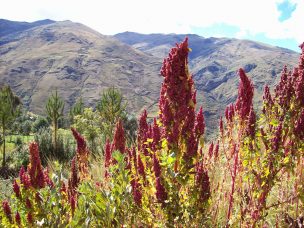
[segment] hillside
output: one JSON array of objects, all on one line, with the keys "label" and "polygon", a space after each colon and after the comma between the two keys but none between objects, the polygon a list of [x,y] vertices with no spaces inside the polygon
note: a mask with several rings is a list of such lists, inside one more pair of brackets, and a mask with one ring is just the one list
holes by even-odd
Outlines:
[{"label": "hillside", "polygon": [[204,38],[196,35],[188,34],[181,35],[173,34],[163,35],[165,34],[151,34],[147,35],[129,32],[114,35],[117,39],[153,56],[164,58],[172,46],[177,42],[181,42],[185,36],[189,36],[189,45],[192,51],[190,53],[189,60],[190,71],[194,74],[195,85],[198,92],[198,102],[203,104],[209,127],[213,127],[212,123],[217,120],[219,115],[222,115],[227,104],[235,101],[237,94],[237,88],[239,80],[236,71],[242,66],[252,79],[254,83],[256,96],[255,97],[255,103],[260,102],[262,95],[264,85],[268,84],[272,86],[279,80],[281,71],[284,65],[293,66],[297,64],[299,54],[290,50],[247,40],[243,40],[223,38]]},{"label": "hillside", "polygon": [[61,96],[66,100],[66,112],[79,96],[83,97],[87,105],[95,105],[101,91],[106,88],[112,86],[118,87],[127,99],[129,111],[137,114],[145,108],[154,109],[150,115],[155,116],[162,79],[159,72],[163,59],[168,53],[171,47],[188,36],[191,49],[189,67],[194,76],[195,84],[198,93],[197,97],[199,105],[203,105],[209,133],[217,127],[218,116],[223,114],[226,105],[235,101],[237,93],[238,77],[235,72],[242,66],[253,80],[256,90],[256,103],[260,101],[263,88],[266,83],[272,85],[279,80],[280,71],[285,64],[296,65],[299,54],[289,50],[247,40],[220,38],[204,38],[197,35],[187,34],[154,34],[146,35],[129,32],[121,33],[114,36],[105,36],[81,24],[69,21],[57,22],[47,20],[31,23],[0,20],[1,33],[0,38],[0,85],[7,82],[30,110],[43,115],[45,102],[52,91],[57,88]]},{"label": "hillside", "polygon": [[82,96],[87,105],[94,105],[99,97],[102,90],[111,86],[119,88],[126,98],[130,101],[128,106],[130,110],[137,112],[154,104],[159,94],[161,79],[158,74],[161,63],[160,59],[148,55],[116,40],[111,37],[102,35],[84,25],[67,21],[38,26],[15,33],[0,37],[0,53],[1,57],[0,68],[1,82],[9,84],[22,99],[24,104],[33,112],[43,114],[45,102],[52,91],[57,88],[60,94],[67,103],[66,112],[78,97]]}]

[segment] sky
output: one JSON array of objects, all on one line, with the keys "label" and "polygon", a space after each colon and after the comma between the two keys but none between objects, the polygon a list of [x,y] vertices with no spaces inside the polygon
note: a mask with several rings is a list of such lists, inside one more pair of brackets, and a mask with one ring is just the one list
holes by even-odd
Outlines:
[{"label": "sky", "polygon": [[255,40],[277,46],[288,48],[298,52],[300,51],[298,45],[304,41],[304,0],[186,0],[182,1],[178,0],[70,0],[9,0],[1,4],[0,11],[0,18],[17,21],[26,21],[30,22],[45,19],[50,19],[59,21],[68,20],[84,24],[92,28],[105,35],[111,35],[125,31],[129,31],[143,33],[192,33],[200,35],[204,37],[224,37]]}]

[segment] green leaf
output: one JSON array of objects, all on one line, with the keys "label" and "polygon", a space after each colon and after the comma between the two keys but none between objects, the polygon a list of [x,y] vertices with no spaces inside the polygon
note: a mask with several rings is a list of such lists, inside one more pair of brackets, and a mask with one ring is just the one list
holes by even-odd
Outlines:
[{"label": "green leaf", "polygon": [[268,167],[264,169],[264,173],[265,171],[264,176],[267,177],[270,173],[269,168]]},{"label": "green leaf", "polygon": [[162,148],[164,148],[164,149],[168,147],[168,143],[166,139],[163,139],[162,142]]},{"label": "green leaf", "polygon": [[245,167],[249,164],[248,160],[243,160],[242,164],[243,162],[243,166],[245,166]]},{"label": "green leaf", "polygon": [[283,161],[283,164],[285,164],[289,163],[290,160],[289,157],[285,157]]},{"label": "green leaf", "polygon": [[171,165],[172,164],[176,161],[176,158],[174,157],[170,157],[172,156],[168,157],[167,162],[167,164]]},{"label": "green leaf", "polygon": [[276,119],[272,119],[270,123],[270,125],[277,127],[279,125],[279,121]]}]

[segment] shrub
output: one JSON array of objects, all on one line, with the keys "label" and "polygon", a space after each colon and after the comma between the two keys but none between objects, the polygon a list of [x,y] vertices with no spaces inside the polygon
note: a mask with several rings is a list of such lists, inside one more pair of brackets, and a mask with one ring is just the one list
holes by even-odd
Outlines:
[{"label": "shrub", "polygon": [[49,127],[49,123],[46,118],[45,118],[41,116],[39,116],[35,121],[33,124],[33,132],[37,133],[40,129],[44,128],[48,128]]},{"label": "shrub", "polygon": [[55,153],[54,145],[52,142],[52,131],[48,128],[43,128],[39,130],[35,136],[35,142],[37,142],[41,152],[41,158],[42,164],[46,164],[48,159],[55,159],[60,161],[61,162],[65,162],[69,161],[72,157],[74,152],[73,152],[75,147],[72,141],[71,135],[64,134],[64,131],[59,131],[57,138],[57,150]]},{"label": "shrub", "polygon": [[29,161],[28,155],[29,153],[28,149],[28,145],[22,144],[19,147],[18,145],[16,149],[13,153],[12,151],[13,163],[13,167],[17,170],[21,170],[19,169],[23,166],[26,167],[28,165]]},{"label": "shrub", "polygon": [[[228,106],[225,113],[226,121],[220,120],[220,135],[219,144],[221,159],[216,161],[209,157],[210,163],[209,170],[215,173],[216,179],[212,180],[215,202],[229,201],[229,204],[225,207],[219,204],[213,206],[213,217],[217,224],[225,224],[247,226],[286,226],[285,216],[297,218],[303,209],[303,160],[302,122],[304,105],[302,92],[304,88],[304,52],[302,52],[299,65],[291,72],[285,67],[282,72],[281,78],[272,95],[268,86],[264,88],[263,105],[261,115],[257,116],[254,111],[252,102],[253,94],[253,84],[241,68],[239,72],[241,81],[239,87],[237,102]],[[218,165],[223,169],[221,171],[217,170]]]},{"label": "shrub", "polygon": [[23,142],[21,137],[19,136],[18,135],[15,139],[15,144],[17,148],[20,148],[22,146]]},{"label": "shrub", "polygon": [[32,127],[32,123],[29,121],[24,121],[21,126],[20,133],[24,135],[29,135],[31,133]]}]

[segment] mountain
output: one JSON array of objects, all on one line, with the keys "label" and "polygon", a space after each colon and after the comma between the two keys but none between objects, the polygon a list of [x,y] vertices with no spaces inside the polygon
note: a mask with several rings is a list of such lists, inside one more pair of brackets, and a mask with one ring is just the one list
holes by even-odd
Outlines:
[{"label": "mountain", "polygon": [[59,93],[67,103],[66,111],[81,95],[87,105],[95,105],[102,91],[106,88],[113,86],[119,88],[129,102],[128,106],[130,110],[137,113],[143,109],[154,105],[157,101],[161,79],[159,72],[161,65],[161,59],[146,54],[118,41],[112,37],[103,35],[81,24],[68,21],[45,23],[12,33],[10,28],[19,26],[18,21],[14,27],[14,22],[8,23],[8,34],[0,37],[0,72],[1,82],[9,84],[18,96],[22,98],[24,104],[33,112],[43,114],[46,101],[51,92],[57,89]]},{"label": "mountain", "polygon": [[42,20],[30,23],[28,22],[19,22],[11,21],[3,19],[0,19],[0,37],[5,36],[9,34],[13,34],[19,32],[35,27],[48,24],[55,23],[55,21],[47,19],[46,20]]},{"label": "mountain", "polygon": [[256,103],[261,102],[262,91],[265,84],[272,85],[279,80],[280,73],[284,65],[293,66],[297,63],[299,54],[290,50],[247,40],[220,38],[206,38],[191,34],[141,34],[129,32],[121,33],[114,36],[106,36],[99,33],[82,24],[66,21],[57,22],[49,20],[45,20],[31,23],[0,20],[0,84],[9,84],[18,96],[22,98],[24,104],[33,112],[43,114],[46,101],[51,92],[56,89],[66,102],[66,111],[81,95],[87,105],[95,105],[103,90],[111,86],[119,88],[128,101],[129,111],[137,114],[146,108],[151,116],[156,116],[159,93],[162,80],[159,71],[163,60],[175,43],[183,41],[186,35],[189,39],[189,45],[192,50],[189,56],[189,66],[194,78],[197,91],[197,98],[198,104],[203,106],[208,128],[208,134],[214,131],[217,127],[218,116],[222,115],[227,104],[235,101],[239,79],[236,72],[242,66],[253,80],[255,87]]},{"label": "mountain", "polygon": [[219,115],[223,115],[226,106],[236,100],[239,81],[237,74],[237,70],[242,67],[253,81],[255,88],[255,103],[261,103],[262,94],[265,84],[272,86],[279,80],[281,71],[286,64],[290,69],[298,63],[299,54],[293,51],[284,48],[276,47],[252,41],[246,40],[222,38],[204,38],[197,35],[189,34],[177,35],[179,34],[170,34],[166,35],[162,34],[141,34],[130,32],[126,32],[114,35],[117,39],[127,44],[152,56],[165,58],[170,48],[176,44],[174,43],[181,42],[187,35],[189,39],[189,46],[192,50],[189,55],[189,65],[190,71],[193,75],[197,92],[198,103],[202,104],[207,118],[207,122],[211,130],[217,128],[217,124],[213,124],[218,120]]},{"label": "mountain", "polygon": [[[159,57],[163,59],[167,56],[171,49],[175,44],[183,41],[187,36],[189,39],[189,44],[193,47],[199,47],[203,45],[205,38],[197,35],[191,34],[147,34],[149,35],[130,32],[125,32],[114,35],[117,39],[124,43],[128,44],[137,49],[147,53],[151,55]],[[198,51],[196,50],[192,50],[190,57]]]}]

